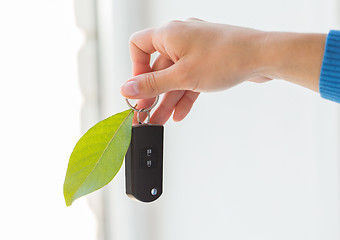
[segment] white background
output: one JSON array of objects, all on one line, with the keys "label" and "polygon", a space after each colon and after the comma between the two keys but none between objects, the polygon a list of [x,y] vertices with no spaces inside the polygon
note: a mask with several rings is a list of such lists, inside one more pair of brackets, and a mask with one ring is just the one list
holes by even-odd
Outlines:
[{"label": "white background", "polygon": [[63,183],[70,154],[80,135],[80,110],[82,99],[79,89],[77,69],[77,52],[83,41],[83,37],[75,25],[73,2],[68,0],[33,0],[29,1],[22,0],[0,1],[0,117],[0,136],[1,154],[0,177],[0,239],[5,240],[33,239],[38,240],[48,239],[52,240],[96,239],[96,223],[93,213],[89,208],[86,199],[81,199],[71,207],[67,208],[63,198]]},{"label": "white background", "polygon": [[[91,196],[106,195],[107,201],[93,200],[94,212],[89,209],[86,198],[79,199],[69,209],[64,205],[62,186],[69,156],[80,135],[80,110],[83,100],[88,102],[92,95],[79,89],[77,66],[77,52],[84,43],[84,35],[77,29],[74,11],[83,10],[85,5],[64,0],[32,1],[15,0],[0,2],[0,105],[1,109],[0,132],[1,158],[0,239],[97,239],[97,235],[110,239],[129,240],[206,239],[231,239],[235,240],[256,239],[286,239],[335,240],[340,238],[339,227],[339,105],[322,99],[315,93],[279,80],[261,85],[246,83],[228,91],[212,94],[202,94],[188,117],[181,123],[168,122],[165,126],[164,195],[154,203],[146,205],[129,200],[124,193],[124,168],[109,186]],[[107,1],[98,0],[98,9],[101,88],[101,118],[125,109],[126,105],[119,94],[119,86],[130,77],[130,66],[127,43],[130,34],[145,27],[159,25],[173,19],[196,17],[211,21],[277,31],[327,32],[332,28],[340,29],[339,6],[335,0],[236,1],[122,0]],[[88,110],[81,122],[89,123],[98,116]],[[100,217],[98,207],[104,207],[105,215],[96,222],[95,214]],[[103,225],[105,233],[98,234]],[[97,56],[89,54],[88,58]]]}]

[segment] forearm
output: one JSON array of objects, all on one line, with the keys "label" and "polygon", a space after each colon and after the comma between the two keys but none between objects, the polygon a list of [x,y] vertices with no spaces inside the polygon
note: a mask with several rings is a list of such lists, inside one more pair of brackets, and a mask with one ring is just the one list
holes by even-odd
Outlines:
[{"label": "forearm", "polygon": [[273,79],[282,79],[302,86],[318,92],[319,90],[319,81],[325,45],[326,34],[312,34],[292,33],[271,32],[267,33],[264,33],[263,41],[263,45],[261,48],[262,54],[261,71],[264,76]]}]

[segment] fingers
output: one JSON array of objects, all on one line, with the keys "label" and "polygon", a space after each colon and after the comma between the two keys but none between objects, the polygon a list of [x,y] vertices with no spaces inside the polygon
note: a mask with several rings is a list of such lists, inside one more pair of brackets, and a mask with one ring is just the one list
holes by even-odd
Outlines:
[{"label": "fingers", "polygon": [[121,93],[124,97],[134,99],[141,99],[154,97],[161,94],[169,91],[183,89],[188,88],[184,84],[180,82],[181,71],[176,69],[180,68],[179,67],[180,61],[177,62],[177,63],[168,68],[159,71],[151,72],[139,75],[134,77],[127,82],[121,86]]},{"label": "fingers", "polygon": [[151,71],[150,64],[150,55],[156,51],[155,46],[154,48],[152,38],[154,29],[147,29],[142,31],[141,31],[134,34],[130,37],[130,53],[132,64],[132,68],[133,74],[134,76]]},{"label": "fingers", "polygon": [[159,55],[156,59],[154,63],[153,62],[152,71],[155,71],[165,69],[169,67],[174,64],[171,60],[161,55]]},{"label": "fingers", "polygon": [[[159,55],[155,61],[153,65],[151,70],[154,71],[167,68],[173,64],[174,63],[170,60],[166,58],[161,55]],[[137,107],[139,109],[145,109],[151,106],[153,103],[155,99],[156,98],[151,98],[147,99],[141,99],[137,101]],[[147,113],[140,113],[139,118],[140,116],[140,122],[144,122],[147,116]],[[138,123],[137,118],[137,114],[136,112],[133,121],[133,123],[136,124]],[[172,115],[170,113],[170,115],[168,118]],[[164,101],[164,97],[163,100],[161,101]]]},{"label": "fingers", "polygon": [[156,124],[160,124],[164,125],[168,120],[171,116],[174,111],[175,112],[173,117],[174,121],[179,121],[183,120],[190,111],[194,103],[199,95],[200,94],[195,92],[189,91],[178,90],[176,91],[169,92],[164,95],[161,103],[157,109],[152,116],[150,122]]},{"label": "fingers", "polygon": [[[133,34],[130,39],[130,50],[133,72],[134,77],[125,83],[121,88],[121,94],[125,97],[133,99],[141,99],[154,97],[163,93],[174,90],[183,89],[186,87],[179,79],[187,69],[181,64],[181,60],[177,61],[174,65],[169,56],[165,53],[161,55],[160,66],[164,67],[150,68],[150,55],[157,50],[162,53],[159,49],[156,49],[154,39],[156,30],[152,29],[149,29]],[[156,60],[156,65],[159,63]],[[168,65],[165,67],[162,65]]]},{"label": "fingers", "polygon": [[[187,115],[199,94],[187,90],[194,89],[194,83],[191,83],[188,73],[188,62],[185,57],[174,60],[168,55],[172,49],[168,46],[165,50],[164,41],[159,41],[155,33],[157,29],[148,29],[131,35],[130,42],[130,50],[133,72],[133,77],[121,87],[121,94],[125,97],[132,99],[141,99],[137,101],[138,109],[144,109],[150,106],[156,96],[165,93],[162,102],[153,115],[150,121],[154,123],[164,124],[170,117],[175,110],[174,121],[180,121]],[[162,54],[156,60],[152,67],[150,67],[151,54],[157,51]],[[143,122],[148,115],[145,113],[139,113],[140,122]],[[133,120],[134,125],[137,123],[136,113]],[[190,19],[187,21],[202,21],[198,19]],[[177,61],[175,65],[173,61]],[[156,46],[157,42],[159,46]]]},{"label": "fingers", "polygon": [[[157,109],[153,114],[150,120],[151,123],[164,125],[168,120],[171,116],[174,111],[177,112],[174,116],[174,121],[179,121],[183,120],[190,111],[199,94],[195,92],[182,90],[175,90],[177,91],[172,91],[165,93],[161,103]],[[154,71],[165,68],[169,67],[174,64],[171,60],[165,58],[160,55],[156,60],[153,65],[152,70]]]},{"label": "fingers", "polygon": [[186,91],[182,98],[180,100],[177,104],[175,108],[175,111],[173,116],[173,120],[177,122],[183,120],[190,111],[193,105],[197,98],[198,98],[199,94],[198,92]]},{"label": "fingers", "polygon": [[182,98],[186,91],[182,90],[177,90],[179,91],[173,91],[165,93],[163,98],[162,101],[157,109],[153,114],[150,120],[151,123],[164,125],[171,116],[178,102]]}]

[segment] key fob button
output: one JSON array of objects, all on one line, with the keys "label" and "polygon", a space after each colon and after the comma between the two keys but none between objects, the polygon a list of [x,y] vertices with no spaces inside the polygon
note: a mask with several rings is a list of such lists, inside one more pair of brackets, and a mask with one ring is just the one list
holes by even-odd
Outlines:
[{"label": "key fob button", "polygon": [[141,168],[146,169],[153,169],[157,167],[157,153],[155,149],[150,148],[146,148],[142,150],[141,149],[140,156],[140,162]]}]

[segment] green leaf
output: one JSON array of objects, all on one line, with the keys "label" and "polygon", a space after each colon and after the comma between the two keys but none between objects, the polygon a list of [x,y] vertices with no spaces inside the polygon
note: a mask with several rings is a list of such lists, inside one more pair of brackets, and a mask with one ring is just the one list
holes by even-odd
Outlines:
[{"label": "green leaf", "polygon": [[133,110],[126,110],[126,111],[116,114],[98,123],[85,133],[76,144],[70,157],[64,184],[64,194],[66,205],[70,206],[74,200],[99,189],[110,182],[120,169],[131,140],[131,133],[133,114]]}]

